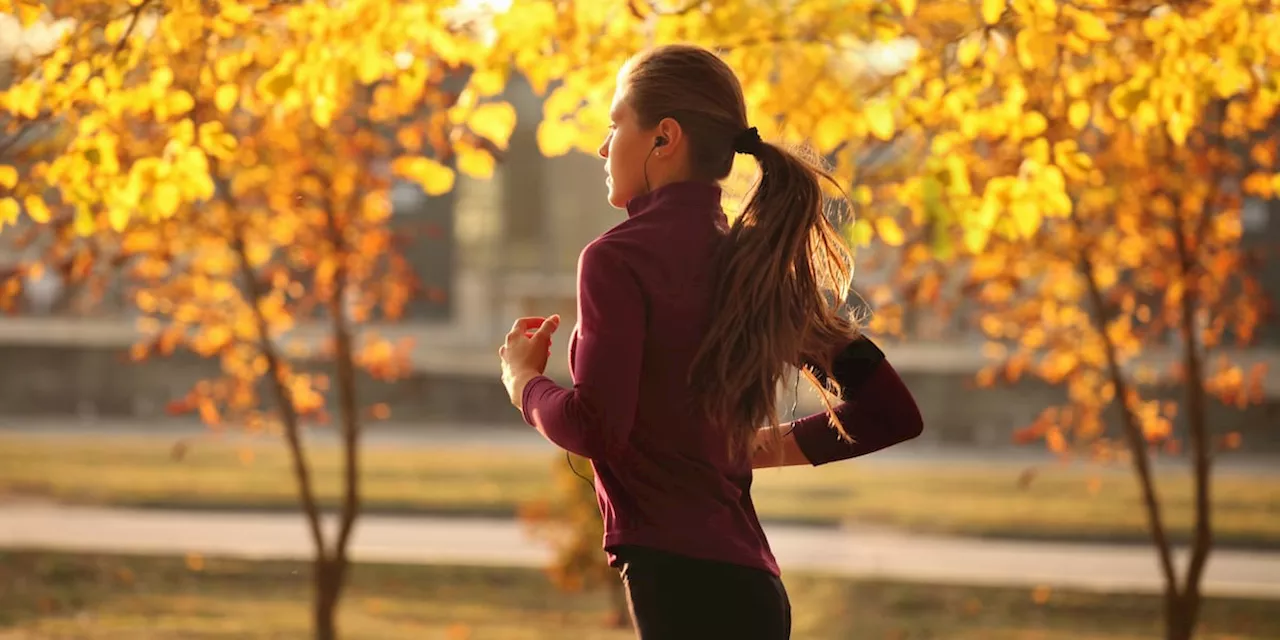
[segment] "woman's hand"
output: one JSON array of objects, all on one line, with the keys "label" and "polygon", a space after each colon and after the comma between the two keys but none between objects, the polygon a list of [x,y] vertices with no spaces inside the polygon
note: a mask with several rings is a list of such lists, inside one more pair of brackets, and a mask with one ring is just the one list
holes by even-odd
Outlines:
[{"label": "woman's hand", "polygon": [[545,372],[550,353],[551,337],[558,327],[561,319],[557,314],[547,318],[529,317],[517,319],[499,350],[499,355],[502,360],[502,379],[513,405],[521,409],[523,390],[529,381]]}]

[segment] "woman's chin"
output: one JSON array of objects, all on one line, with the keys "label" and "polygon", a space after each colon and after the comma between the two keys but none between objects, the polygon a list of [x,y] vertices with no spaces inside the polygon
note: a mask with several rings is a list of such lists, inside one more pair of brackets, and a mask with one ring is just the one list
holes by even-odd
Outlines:
[{"label": "woman's chin", "polygon": [[625,209],[627,202],[630,198],[611,184],[608,184],[608,201],[611,206],[618,209]]}]

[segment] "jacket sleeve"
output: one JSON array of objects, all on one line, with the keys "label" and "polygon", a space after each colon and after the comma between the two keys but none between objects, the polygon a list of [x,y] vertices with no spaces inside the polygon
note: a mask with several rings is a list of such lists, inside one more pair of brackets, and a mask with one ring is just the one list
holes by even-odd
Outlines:
[{"label": "jacket sleeve", "polygon": [[[833,410],[853,442],[846,441],[831,423],[827,412],[822,412],[801,418],[793,424],[793,435],[799,448],[814,466],[864,455],[884,449],[919,436],[923,429],[923,421],[916,402],[896,371],[875,344],[864,336],[859,336],[834,358],[830,374],[841,388],[841,402]],[[825,382],[828,374],[817,367],[811,367],[818,379]]]},{"label": "jacket sleeve", "polygon": [[578,280],[578,336],[574,365],[575,382],[572,388],[564,388],[545,376],[536,377],[525,387],[522,398],[522,411],[525,421],[559,447],[591,459],[608,458],[625,445],[636,418],[647,322],[647,305],[638,280],[614,247],[598,242],[587,246],[580,257]]}]

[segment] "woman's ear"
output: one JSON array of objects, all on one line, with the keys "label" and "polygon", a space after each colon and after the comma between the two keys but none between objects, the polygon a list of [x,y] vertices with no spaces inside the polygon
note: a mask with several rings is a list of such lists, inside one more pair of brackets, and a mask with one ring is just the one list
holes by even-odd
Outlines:
[{"label": "woman's ear", "polygon": [[[661,120],[656,128],[655,146],[678,147],[683,141],[683,131],[678,121],[673,118],[668,117]],[[662,140],[661,144],[658,144],[658,140]]]}]

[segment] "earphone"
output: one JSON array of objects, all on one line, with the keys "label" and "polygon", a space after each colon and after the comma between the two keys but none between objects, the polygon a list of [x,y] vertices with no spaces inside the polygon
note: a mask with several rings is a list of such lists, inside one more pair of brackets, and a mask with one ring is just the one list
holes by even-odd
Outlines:
[{"label": "earphone", "polygon": [[647,170],[649,159],[656,154],[656,150],[660,147],[666,146],[668,143],[668,138],[662,135],[654,137],[654,143],[649,153],[646,157],[643,168],[644,174],[646,192],[651,191]]}]

